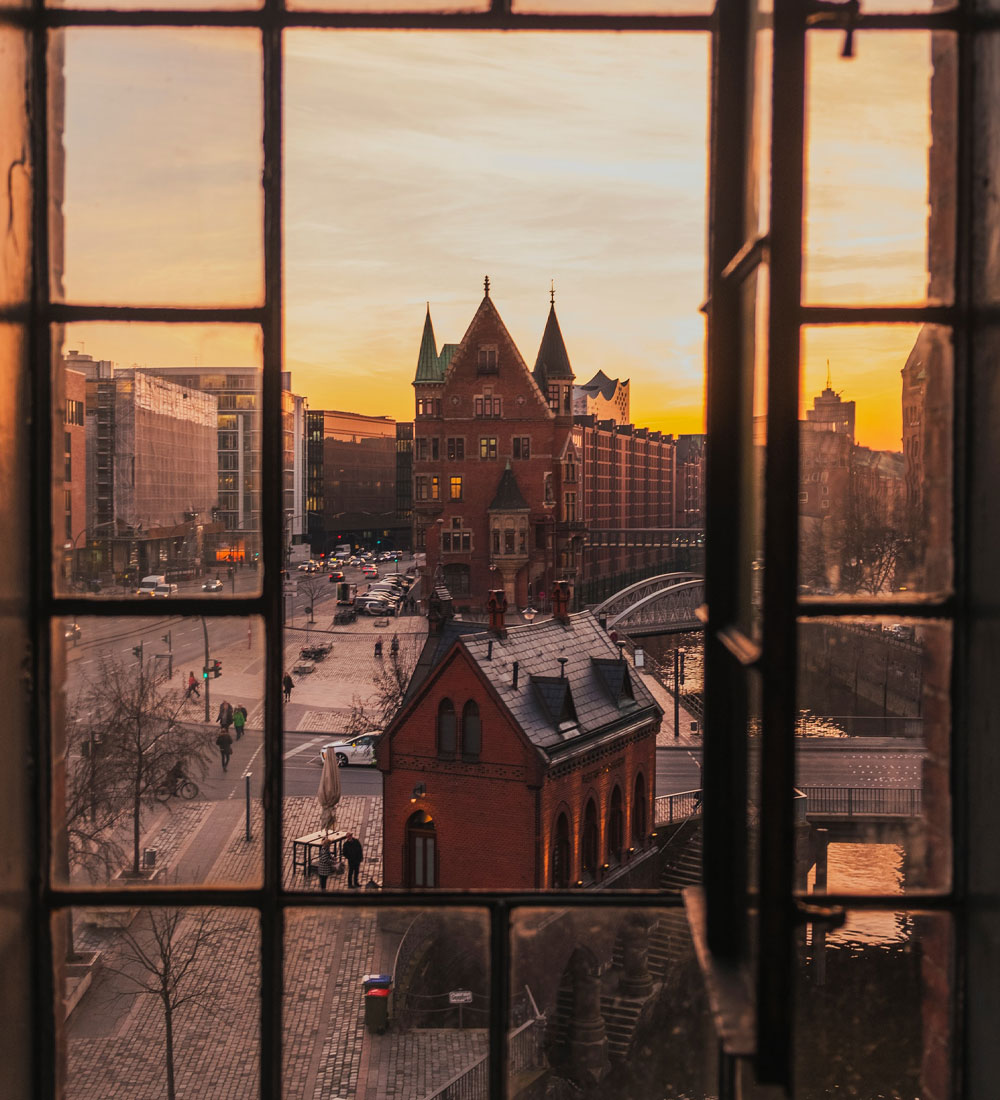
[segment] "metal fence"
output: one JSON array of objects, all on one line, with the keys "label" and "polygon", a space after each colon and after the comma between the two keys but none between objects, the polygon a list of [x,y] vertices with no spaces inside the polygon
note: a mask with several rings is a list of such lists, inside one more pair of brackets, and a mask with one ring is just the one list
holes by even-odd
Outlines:
[{"label": "metal fence", "polygon": [[[488,1055],[484,1055],[475,1063],[452,1078],[434,1091],[425,1095],[424,1100],[489,1100]],[[540,1064],[543,1016],[529,1020],[511,1032],[508,1037],[508,1076],[512,1076],[527,1068]]]},{"label": "metal fence", "polygon": [[654,808],[654,822],[656,826],[667,825],[702,813],[702,791],[699,789],[665,795],[656,796]]},{"label": "metal fence", "polygon": [[919,816],[922,811],[922,790],[918,788],[817,787],[816,787],[800,787],[807,799],[807,813],[853,816],[860,815],[908,816]]}]

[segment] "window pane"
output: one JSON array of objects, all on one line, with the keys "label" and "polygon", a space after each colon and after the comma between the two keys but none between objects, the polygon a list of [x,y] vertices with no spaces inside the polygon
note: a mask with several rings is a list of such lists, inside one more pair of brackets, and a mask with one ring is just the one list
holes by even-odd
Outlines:
[{"label": "window pane", "polygon": [[948,329],[927,325],[804,329],[800,483],[800,592],[804,595],[873,597],[946,593],[951,588],[953,565],[951,546],[952,354]]},{"label": "window pane", "polygon": [[517,910],[512,917],[511,1030],[508,1039],[510,1081],[540,1080],[539,1094],[572,1095],[578,1090],[569,1082],[591,1081],[598,1095],[646,1097],[718,1096],[708,1007],[683,908],[666,906],[653,910]]},{"label": "window pane", "polygon": [[405,12],[440,13],[482,12],[489,8],[488,0],[289,0],[288,7],[291,10],[339,11],[401,13]]},{"label": "window pane", "polygon": [[[811,33],[808,39],[808,93],[805,243],[803,298],[808,303],[951,302],[952,298],[954,162],[943,153],[954,139],[954,81],[949,60],[955,42],[943,34],[932,37],[929,32],[855,34],[854,58],[842,59],[843,33]],[[928,164],[933,166],[933,194],[928,194]],[[928,270],[934,270],[933,284],[929,286]]]},{"label": "window pane", "polygon": [[799,717],[796,730],[799,819],[805,823],[801,889],[822,889],[839,893],[907,893],[923,889],[948,889],[951,879],[950,725],[948,701],[951,660],[951,632],[947,624],[913,619],[898,621],[856,618],[851,620],[813,619],[799,621]]},{"label": "window pane", "polygon": [[512,9],[519,14],[533,13],[550,14],[603,14],[624,15],[647,14],[698,14],[711,12],[713,5],[705,0],[513,0]]},{"label": "window pane", "polygon": [[[56,591],[84,595],[150,595],[158,577],[175,586],[155,594],[218,599],[230,595],[256,595],[262,581],[260,500],[261,444],[259,331],[252,327],[84,324],[67,326],[54,351],[54,506]],[[306,519],[303,498],[305,469],[304,398],[285,389],[282,396],[285,431],[286,538],[296,544],[305,537]]]},{"label": "window pane", "polygon": [[[262,784],[263,692],[263,637],[261,620],[230,618],[160,618],[82,617],[55,621],[53,644],[65,656],[64,675],[54,694],[55,714],[61,718],[54,735],[53,873],[57,881],[97,885],[149,885],[232,882],[254,886],[261,881],[262,836],[257,803]],[[244,812],[249,770],[251,815],[249,843]],[[247,710],[243,724],[224,707]]]},{"label": "window pane", "polygon": [[951,920],[944,914],[849,911],[845,925],[835,931],[808,924],[799,956],[796,994],[795,1077],[801,1095],[808,1097],[844,1094],[871,1097],[953,1096],[954,947]]},{"label": "window pane", "polygon": [[[486,1080],[487,1033],[489,1002],[489,924],[485,912],[476,909],[418,910],[323,908],[294,910],[286,915],[284,1029],[284,1095],[288,1097],[350,1097],[367,1090],[367,1095],[432,1096],[451,1079],[466,1075],[478,1084]],[[484,1091],[471,1089],[454,1095],[487,1095]]]},{"label": "window pane", "polygon": [[[52,917],[57,982],[69,1011],[65,1028],[58,1031],[65,1045],[66,1100],[88,1100],[120,1094],[124,1082],[130,1097],[166,1095],[167,1079],[173,1078],[177,1096],[205,1095],[207,1083],[225,1080],[239,1097],[259,1096],[260,935],[257,914],[249,910],[187,907],[117,909],[92,907],[75,909]],[[172,1047],[167,1044],[168,1025],[172,1033]]]},{"label": "window pane", "polygon": [[260,34],[241,30],[142,30],[70,29],[53,36],[53,50],[64,78],[64,118],[58,119],[66,158],[53,163],[53,174],[64,165],[64,182],[53,175],[53,187],[64,190],[65,280],[52,285],[54,299],[132,305],[256,305],[262,297],[262,146]]}]

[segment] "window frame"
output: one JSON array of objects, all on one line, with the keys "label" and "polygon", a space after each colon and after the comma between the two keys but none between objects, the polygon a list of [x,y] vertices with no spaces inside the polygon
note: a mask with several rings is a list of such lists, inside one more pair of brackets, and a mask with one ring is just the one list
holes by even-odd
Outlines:
[{"label": "window frame", "polygon": [[[31,39],[32,268],[36,290],[30,306],[31,389],[34,407],[53,411],[52,326],[87,321],[256,325],[263,336],[260,498],[262,515],[281,516],[283,506],[281,401],[283,280],[282,273],[282,33],[290,27],[697,32],[715,36],[715,53],[740,62],[714,72],[710,179],[708,433],[713,440],[706,536],[707,633],[706,675],[732,703],[706,712],[705,748],[706,864],[726,870],[705,877],[706,941],[711,956],[730,961],[745,958],[746,837],[737,821],[724,828],[712,807],[746,792],[745,760],[725,758],[729,737],[746,716],[746,680],[764,667],[765,791],[761,851],[787,855],[794,749],[787,697],[794,699],[795,626],[798,616],[844,616],[844,604],[796,600],[797,450],[768,449],[767,560],[764,597],[769,623],[762,645],[734,646],[731,631],[739,616],[740,556],[727,550],[730,500],[744,500],[739,453],[744,427],[721,387],[731,385],[743,335],[736,284],[765,261],[771,274],[768,437],[781,439],[796,421],[800,329],[810,324],[924,321],[953,326],[957,395],[972,364],[969,279],[958,279],[952,306],[806,307],[801,302],[804,61],[807,11],[787,0],[776,0],[774,16],[772,191],[770,239],[747,239],[743,199],[751,190],[746,105],[753,78],[744,66],[751,29],[747,4],[721,0],[715,15],[517,15],[501,0],[482,13],[446,15],[286,11],[279,0],[267,0],[258,11],[65,11],[36,3],[19,17]],[[258,27],[263,60],[264,212],[264,300],[259,306],[240,308],[93,306],[52,302],[49,288],[48,33],[66,26],[163,26]],[[267,813],[261,889],[155,888],[142,892],[144,905],[206,904],[257,909],[261,918],[260,1095],[265,1100],[282,1097],[282,925],[285,912],[298,906],[422,907],[470,904],[461,894],[323,898],[287,893],[281,888],[282,814]],[[34,1006],[34,1032],[46,1048],[39,1062],[56,1065],[51,915],[72,905],[115,906],[136,900],[134,891],[74,889],[51,882],[49,864],[54,721],[48,699],[35,694],[39,750],[36,840],[39,990]],[[37,548],[31,570],[35,684],[52,682],[52,623],[68,615],[148,615],[148,607],[111,597],[99,603],[54,592],[52,414],[31,423],[34,486],[30,529]],[[283,775],[281,684],[284,656],[281,616],[282,524],[262,522],[262,594],[213,605],[198,599],[177,599],[170,610],[177,615],[260,616],[265,626],[265,801],[280,807]],[[788,1049],[788,1015],[764,1010],[790,1004],[788,949],[796,928],[787,861],[777,858],[772,881],[761,880],[762,926],[758,1001],[758,1075],[779,1084],[790,1068],[774,1058],[782,1041]],[[475,900],[490,912],[492,973],[501,978],[510,960],[510,912],[518,906],[649,905],[647,897],[609,894],[599,898],[555,891],[537,897],[486,893]],[[958,89],[956,272],[971,253],[972,87],[966,82]],[[949,28],[965,34],[992,25],[986,17],[975,25],[970,10],[855,18],[852,25],[883,30]],[[491,983],[490,1095],[503,1096],[509,992],[501,979]],[[904,599],[870,606],[869,613],[956,619],[966,597],[959,575],[956,596],[931,603]],[[962,884],[956,859],[956,887],[940,894],[882,899],[885,908],[957,907]],[[956,429],[953,492],[956,532],[966,525],[962,487],[968,472]],[[56,1095],[54,1070],[41,1071],[43,1095]],[[953,772],[958,789],[966,780],[953,738]],[[440,399],[429,399],[417,418],[441,416]]]}]

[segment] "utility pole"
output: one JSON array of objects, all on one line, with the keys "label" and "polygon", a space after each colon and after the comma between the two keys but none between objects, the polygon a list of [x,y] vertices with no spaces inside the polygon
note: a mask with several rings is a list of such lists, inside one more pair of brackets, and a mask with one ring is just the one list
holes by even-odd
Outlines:
[{"label": "utility pole", "polygon": [[209,643],[206,618],[202,615],[201,620],[203,628],[204,640],[204,653],[203,682],[205,690],[205,721],[210,722],[209,683]]},{"label": "utility pole", "polygon": [[679,650],[675,648],[673,654],[674,682],[674,739],[679,739],[679,680],[680,658]]}]

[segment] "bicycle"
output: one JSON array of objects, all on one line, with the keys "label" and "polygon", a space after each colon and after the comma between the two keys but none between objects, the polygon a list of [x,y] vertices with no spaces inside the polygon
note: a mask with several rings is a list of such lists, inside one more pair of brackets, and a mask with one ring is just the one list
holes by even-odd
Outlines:
[{"label": "bicycle", "polygon": [[191,780],[186,778],[181,780],[175,785],[164,782],[154,789],[154,797],[161,802],[166,802],[171,796],[176,796],[186,800],[193,800],[199,793],[199,787]]}]

